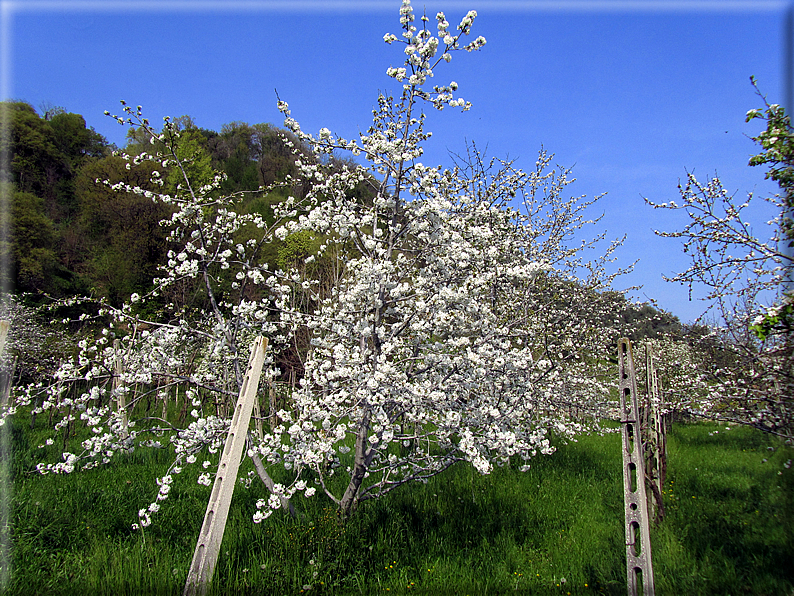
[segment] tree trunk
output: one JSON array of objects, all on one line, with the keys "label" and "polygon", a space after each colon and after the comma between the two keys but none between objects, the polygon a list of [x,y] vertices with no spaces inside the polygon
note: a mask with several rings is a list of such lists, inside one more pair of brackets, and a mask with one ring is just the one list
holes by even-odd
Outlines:
[{"label": "tree trunk", "polygon": [[[251,456],[256,471],[258,475],[270,492],[275,494],[274,489],[275,483],[267,472],[261,460],[258,455],[254,453]],[[290,500],[283,496],[280,496],[280,501],[282,509],[288,512],[290,516],[294,518],[296,515],[295,510]],[[249,448],[253,442],[251,441],[249,435],[248,442]]]},{"label": "tree trunk", "polygon": [[356,510],[359,502],[359,491],[372,460],[374,456],[375,450],[371,448],[367,451],[367,436],[369,428],[370,416],[369,410],[364,416],[360,424],[356,440],[355,453],[355,459],[350,481],[348,486],[341,500],[340,507],[343,520],[347,520]]}]

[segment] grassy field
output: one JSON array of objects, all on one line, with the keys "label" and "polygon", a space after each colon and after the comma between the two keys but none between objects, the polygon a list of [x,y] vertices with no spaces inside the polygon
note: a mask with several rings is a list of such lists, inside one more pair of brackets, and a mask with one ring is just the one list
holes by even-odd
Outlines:
[{"label": "grassy field", "polygon": [[[347,525],[339,525],[334,508],[325,497],[297,498],[298,519],[275,515],[258,526],[251,522],[256,500],[265,494],[257,480],[250,489],[237,486],[211,593],[216,594],[533,594],[625,594],[622,484],[619,434],[603,436],[584,436],[548,457],[538,457],[527,474],[504,468],[484,477],[462,465],[424,485],[405,487],[379,502],[367,502]],[[147,506],[158,492],[154,478],[166,472],[171,455],[166,451],[143,450],[110,466],[67,476],[39,476],[29,472],[41,458],[42,435],[23,416],[10,428],[14,457],[9,470],[14,477],[10,501],[13,539],[11,576],[5,591],[9,594],[181,594],[210,491],[185,472],[175,480],[172,493],[148,529],[132,532],[138,509]],[[653,564],[658,595],[790,595],[794,589],[794,468],[784,467],[794,452],[749,429],[697,424],[675,426],[669,440],[669,469],[665,496],[668,517],[652,531]]]}]

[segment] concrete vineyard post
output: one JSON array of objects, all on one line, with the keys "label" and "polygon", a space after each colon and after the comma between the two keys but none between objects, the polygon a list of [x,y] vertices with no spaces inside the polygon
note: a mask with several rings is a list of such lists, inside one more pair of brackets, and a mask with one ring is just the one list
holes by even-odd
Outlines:
[{"label": "concrete vineyard post", "polygon": [[645,421],[645,434],[643,443],[645,447],[645,468],[647,487],[650,491],[648,498],[649,517],[658,522],[664,517],[664,509],[662,495],[666,454],[665,443],[665,433],[661,418],[661,399],[658,384],[658,374],[654,365],[652,347],[646,343],[645,349],[646,357],[646,401],[647,405]]},{"label": "concrete vineyard post", "polygon": [[184,591],[184,596],[204,595],[211,581],[218,558],[230,504],[237,477],[240,460],[246,441],[247,433],[257,392],[268,340],[260,336],[255,340],[228,434],[199,536]]},{"label": "concrete vineyard post", "polygon": [[[0,360],[5,359],[5,348],[10,327],[10,322],[6,320],[0,320]],[[10,395],[11,385],[13,379],[15,366],[12,369],[6,385],[3,389],[3,393],[0,397],[0,406],[6,406]]]},{"label": "concrete vineyard post", "polygon": [[0,357],[1,359],[4,355],[5,346],[10,326],[10,322],[6,320],[2,320],[0,323]]},{"label": "concrete vineyard post", "polygon": [[627,576],[628,596],[654,596],[654,583],[652,567],[647,502],[645,487],[645,467],[642,440],[640,433],[640,419],[637,398],[637,385],[630,341],[625,338],[619,340],[618,347],[620,403],[620,418],[622,441]]}]

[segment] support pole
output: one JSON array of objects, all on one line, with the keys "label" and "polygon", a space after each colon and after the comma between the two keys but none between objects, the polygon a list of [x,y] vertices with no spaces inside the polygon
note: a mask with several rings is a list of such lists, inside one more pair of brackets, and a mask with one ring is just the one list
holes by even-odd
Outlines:
[{"label": "support pole", "polygon": [[277,425],[276,408],[276,398],[275,385],[273,381],[271,381],[268,386],[269,404],[269,408],[268,417],[271,433]]},{"label": "support pole", "polygon": [[255,418],[255,425],[257,438],[262,442],[263,436],[263,430],[261,409],[258,395],[254,400],[253,409],[253,414]]},{"label": "support pole", "polygon": [[10,322],[6,320],[2,320],[0,323],[0,357],[4,356],[4,351],[7,338],[10,326]]},{"label": "support pole", "polygon": [[219,553],[242,452],[246,442],[246,438],[264,360],[268,339],[260,336],[254,341],[248,366],[232,420],[199,536],[184,591],[183,596],[202,596],[206,593],[212,578]]},{"label": "support pole", "polygon": [[[7,404],[9,399],[16,367],[16,358],[12,367],[9,373],[6,384],[2,389],[2,395],[0,395],[0,407],[5,407]],[[10,327],[10,322],[7,320],[0,320],[0,360],[5,360],[5,348]]]},{"label": "support pole", "polygon": [[667,433],[669,429],[669,413],[665,412],[665,400],[663,388],[659,376],[658,371],[655,371],[655,387],[658,397],[658,418],[657,422],[660,439],[659,481],[660,490],[663,489],[666,481],[667,459]]},{"label": "support pole", "polygon": [[121,376],[123,372],[123,363],[120,345],[120,340],[116,339],[114,341],[115,367],[113,381],[113,392],[117,400],[117,409],[120,413],[122,418],[122,429],[121,438],[125,440],[129,437],[128,424],[128,418],[126,408],[126,394],[121,387]]},{"label": "support pole", "polygon": [[649,520],[653,519],[657,524],[664,516],[664,509],[662,495],[663,486],[662,465],[662,460],[665,455],[663,449],[663,431],[661,421],[661,406],[658,385],[658,376],[653,359],[653,352],[651,344],[645,344],[646,395],[647,403],[643,441],[644,447],[646,482],[646,487],[650,492],[648,499]]},{"label": "support pole", "polygon": [[640,420],[637,399],[637,386],[630,340],[623,338],[618,341],[619,379],[623,468],[627,573],[628,596],[654,596],[654,583],[652,566],[646,492],[645,487],[645,468],[640,430]]}]

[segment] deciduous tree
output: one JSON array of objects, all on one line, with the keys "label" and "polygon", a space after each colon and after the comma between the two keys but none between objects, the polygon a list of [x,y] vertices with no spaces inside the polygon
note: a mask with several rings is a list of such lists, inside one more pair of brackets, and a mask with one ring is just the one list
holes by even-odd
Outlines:
[{"label": "deciduous tree", "polygon": [[781,106],[769,103],[758,91],[765,107],[747,112],[747,122],[758,118],[766,123],[766,129],[753,138],[763,151],[752,157],[748,165],[768,167],[766,177],[778,183],[781,193],[761,198],[772,206],[777,215],[767,223],[768,237],[760,237],[747,214],[754,197],[738,198],[728,193],[718,177],[701,182],[689,173],[684,184],[678,184],[682,203],[649,204],[655,208],[685,211],[690,220],[682,231],[656,233],[661,236],[684,239],[684,251],[691,256],[691,266],[668,281],[706,287],[708,308],[716,310],[719,327],[707,337],[718,339],[724,350],[732,354],[726,366],[716,368],[700,385],[700,391],[689,397],[690,412],[740,422],[789,438],[794,438],[794,339],[792,335],[794,306],[791,285],[794,273],[792,210],[794,206],[794,131],[789,117]]}]

